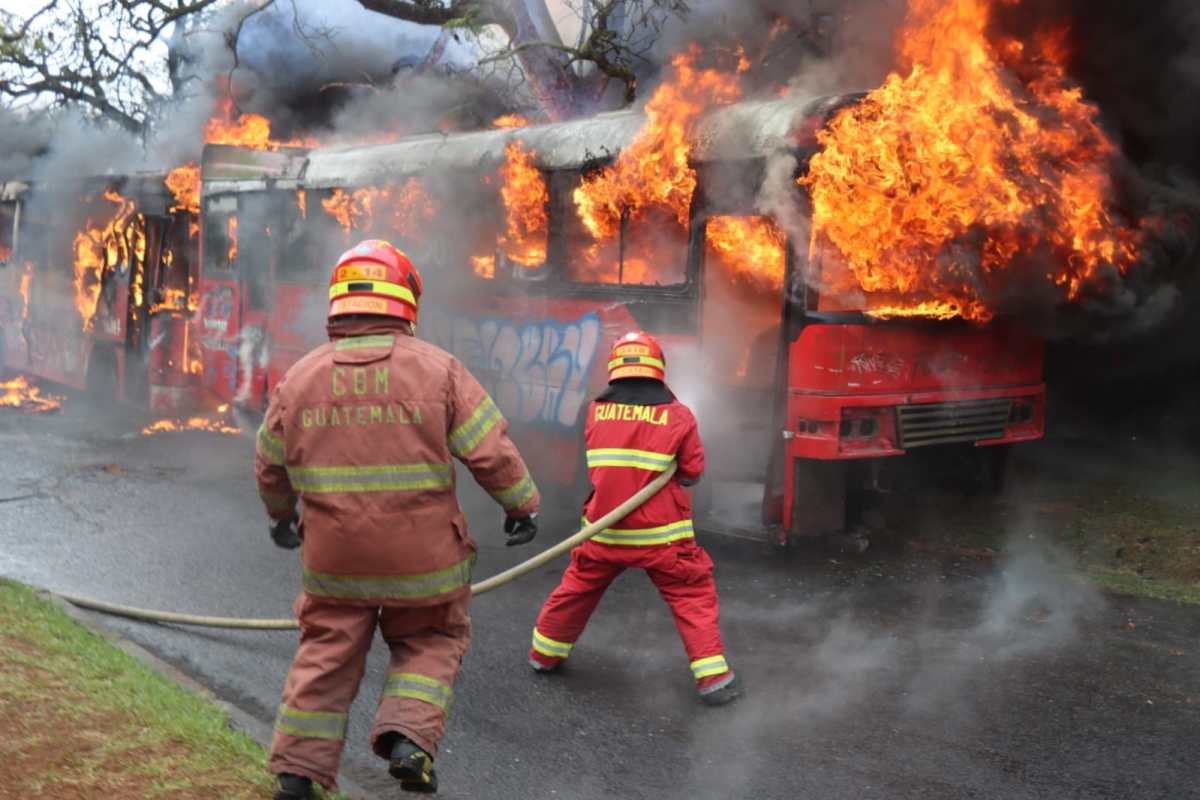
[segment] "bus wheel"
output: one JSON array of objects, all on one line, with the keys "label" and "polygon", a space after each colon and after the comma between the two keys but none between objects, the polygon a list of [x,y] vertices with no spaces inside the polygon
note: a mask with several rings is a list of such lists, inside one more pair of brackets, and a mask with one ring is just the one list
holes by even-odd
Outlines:
[{"label": "bus wheel", "polygon": [[792,509],[788,538],[802,542],[815,540],[845,533],[847,497],[847,463],[842,461],[826,461],[810,459],[796,459],[794,463]]}]

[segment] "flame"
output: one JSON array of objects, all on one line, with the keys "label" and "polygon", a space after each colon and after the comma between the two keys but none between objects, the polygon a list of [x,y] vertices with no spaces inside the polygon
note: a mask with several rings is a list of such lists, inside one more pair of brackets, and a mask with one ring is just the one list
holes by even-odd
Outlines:
[{"label": "flame", "polygon": [[[105,271],[115,269],[127,263],[131,254],[144,262],[145,248],[144,219],[138,214],[135,218],[136,203],[109,188],[102,197],[116,206],[112,217],[103,226],[96,226],[89,218],[85,223],[84,230],[77,233],[73,245],[75,257],[74,269],[75,305],[85,331],[90,328],[98,304],[102,278]],[[130,222],[138,223],[130,231]]]},{"label": "flame", "polygon": [[12,250],[4,245],[0,244],[0,262],[6,262],[10,259],[12,254]]},{"label": "flame", "polygon": [[191,312],[196,310],[197,306],[195,299],[184,289],[162,289],[162,301],[150,308],[149,314],[153,314],[165,311],[186,311]]},{"label": "flame", "polygon": [[437,207],[417,177],[411,177],[401,186],[390,184],[383,187],[365,187],[349,193],[341,189],[335,189],[331,196],[321,200],[322,208],[338,222],[347,238],[352,231],[370,231],[376,226],[376,209],[383,209],[386,214],[386,223],[392,233],[415,239],[423,239],[437,212]]},{"label": "flame", "polygon": [[989,288],[1013,275],[1029,276],[1032,254],[1052,254],[1052,269],[1036,268],[1033,277],[1056,286],[1065,300],[1075,300],[1090,281],[1114,268],[1123,274],[1136,259],[1138,234],[1114,214],[1111,163],[1117,149],[1097,124],[1097,109],[1082,100],[1082,90],[1067,77],[1061,35],[1041,34],[1031,45],[1008,39],[995,44],[987,39],[991,0],[910,0],[908,17],[899,39],[903,72],[894,72],[860,103],[837,114],[817,138],[821,148],[801,182],[809,187],[813,210],[813,249],[829,243],[841,257],[823,280],[822,293],[865,293],[865,310],[876,315],[955,315],[981,321],[990,319]]},{"label": "flame", "polygon": [[502,180],[501,195],[506,211],[506,232],[501,242],[504,253],[512,261],[527,267],[537,267],[543,264],[547,256],[548,222],[547,208],[549,193],[544,176],[534,163],[534,153],[525,149],[520,142],[514,141],[505,146],[506,160],[499,172]]},{"label": "flame", "polygon": [[236,424],[232,424],[220,418],[229,411],[229,404],[222,404],[216,408],[216,416],[194,416],[187,419],[161,419],[143,428],[142,435],[147,436],[167,432],[194,431],[205,431],[226,434],[237,434],[242,431]]},{"label": "flame", "polygon": [[200,167],[194,162],[189,162],[184,165],[176,168],[169,173],[164,182],[175,198],[176,205],[171,208],[170,212],[183,211],[199,215],[200,207],[201,174]]},{"label": "flame", "polygon": [[301,189],[296,189],[296,200],[301,219],[307,219],[307,194],[305,190]]},{"label": "flame", "polygon": [[205,142],[211,144],[239,146],[259,150],[276,150],[282,147],[315,147],[318,143],[315,139],[299,137],[284,141],[271,139],[271,123],[269,119],[258,114],[246,113],[235,114],[233,98],[227,94],[219,103],[217,110],[207,123],[205,133]]},{"label": "flame", "polygon": [[496,118],[492,123],[493,127],[500,129],[514,129],[528,127],[531,121],[525,116],[518,114],[507,114]]},{"label": "flame", "polygon": [[229,242],[227,257],[228,264],[232,265],[236,263],[238,248],[238,220],[236,216],[229,216],[227,223],[227,227]]},{"label": "flame", "polygon": [[[686,52],[673,56],[671,77],[657,89],[645,107],[647,121],[632,144],[622,152],[614,163],[585,178],[573,194],[579,219],[595,242],[611,242],[617,239],[623,218],[634,222],[655,208],[664,212],[686,231],[692,197],[697,181],[695,171],[690,164],[691,140],[697,119],[709,106],[733,103],[740,94],[736,74],[711,68],[699,70],[695,65],[701,50],[694,44]],[[631,267],[628,255],[623,269],[625,282],[635,282],[631,275],[639,274],[644,265]],[[597,258],[602,251],[593,249],[587,254]],[[584,272],[591,272],[590,264],[579,267]]]},{"label": "flame", "polygon": [[777,291],[782,288],[786,265],[786,235],[769,217],[718,216],[709,219],[706,226],[706,243],[710,251],[715,253],[721,266],[734,277],[747,282],[759,289]]},{"label": "flame", "polygon": [[474,274],[485,279],[493,279],[495,276],[495,256],[472,256],[471,260]]},{"label": "flame", "polygon": [[30,294],[32,275],[34,267],[33,262],[25,262],[23,266],[23,272],[20,279],[19,292],[22,299],[22,320],[28,320],[30,305]]},{"label": "flame", "polygon": [[25,413],[40,413],[62,409],[63,397],[42,394],[40,387],[31,385],[24,376],[19,376],[6,382],[0,382],[0,407],[15,408]]}]

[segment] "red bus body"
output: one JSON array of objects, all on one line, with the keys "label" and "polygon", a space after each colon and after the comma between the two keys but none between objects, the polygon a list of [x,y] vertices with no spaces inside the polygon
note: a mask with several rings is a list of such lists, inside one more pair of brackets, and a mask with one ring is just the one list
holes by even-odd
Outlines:
[{"label": "red bus body", "polygon": [[[708,448],[710,496],[697,503],[713,512],[699,526],[780,542],[844,528],[849,465],[899,458],[918,448],[952,445],[985,448],[1038,439],[1044,431],[1042,342],[1001,321],[986,327],[959,322],[876,320],[861,314],[809,309],[807,242],[789,242],[784,292],[751,297],[718,272],[705,241],[708,221],[719,216],[761,217],[752,197],[705,190],[705,180],[722,169],[721,157],[699,153],[700,182],[686,234],[669,250],[679,266],[666,283],[588,282],[572,271],[572,236],[560,219],[585,158],[593,158],[599,141],[619,147],[635,134],[641,120],[632,114],[517,131],[483,132],[347,150],[256,154],[222,147],[208,149],[204,160],[203,269],[192,338],[201,344],[205,389],[255,411],[264,408],[268,392],[299,357],[324,341],[328,272],[339,253],[359,238],[382,235],[408,250],[426,278],[418,335],[457,355],[493,395],[540,484],[583,491],[582,416],[589,400],[606,385],[606,349],[618,335],[639,327],[659,337],[668,355],[668,383],[697,413]],[[507,140],[522,139],[533,152],[554,154],[540,162],[550,188],[548,256],[542,267],[528,270],[497,255],[494,275],[478,275],[469,264],[470,243],[491,212],[484,206]],[[456,190],[426,231],[338,227],[322,209],[345,192],[419,174],[434,186],[443,172]],[[781,138],[812,127],[813,108],[783,102],[724,112],[724,124],[775,128]],[[754,485],[754,521],[731,520],[722,490],[739,484]],[[230,217],[236,217],[237,251],[231,262]]]},{"label": "red bus body", "polygon": [[[8,256],[0,261],[0,367],[79,390],[91,390],[101,402],[121,401],[158,411],[179,411],[192,402],[196,388],[188,370],[187,318],[198,257],[195,215],[172,208],[173,199],[158,175],[95,178],[67,184],[36,185],[8,184],[0,194],[0,251]],[[81,279],[75,267],[78,236],[101,227],[114,216],[114,204],[103,197],[110,192],[133,204],[126,223],[119,228],[122,247],[110,247],[111,239],[96,244],[107,252],[103,267]],[[81,291],[95,292],[95,312],[86,321],[76,298]]]}]

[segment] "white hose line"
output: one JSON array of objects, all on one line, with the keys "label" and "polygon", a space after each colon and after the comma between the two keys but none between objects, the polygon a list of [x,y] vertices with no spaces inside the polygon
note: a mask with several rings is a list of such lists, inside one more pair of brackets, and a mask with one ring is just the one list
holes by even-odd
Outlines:
[{"label": "white hose line", "polygon": [[[472,594],[477,595],[490,591],[508,583],[543,565],[615,524],[638,508],[664,487],[677,470],[673,462],[665,471],[611,512],[585,527],[567,539],[552,546],[521,563],[471,586]],[[293,630],[299,627],[295,619],[266,619],[215,617],[151,610],[107,602],[65,593],[54,593],[60,598],[79,607],[136,620],[215,628],[262,630]]]}]

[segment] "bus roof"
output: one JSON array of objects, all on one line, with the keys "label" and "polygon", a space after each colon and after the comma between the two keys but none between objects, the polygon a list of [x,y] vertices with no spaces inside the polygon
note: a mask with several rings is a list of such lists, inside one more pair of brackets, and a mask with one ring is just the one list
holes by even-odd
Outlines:
[{"label": "bus roof", "polygon": [[[490,172],[504,162],[506,144],[518,140],[534,153],[537,166],[547,170],[573,169],[593,160],[611,158],[633,141],[645,122],[644,113],[624,110],[576,120],[517,129],[505,129],[446,134],[424,134],[385,144],[314,148],[299,169],[298,154],[257,153],[247,152],[237,157],[239,169],[209,171],[208,166],[234,160],[224,147],[221,154],[206,152],[205,180],[208,193],[266,189],[266,180],[296,180],[306,188],[317,189],[379,185],[402,176],[447,169],[477,169]],[[743,102],[717,109],[701,121],[692,155],[693,162],[758,158],[796,145],[794,135],[803,120],[824,113],[847,97],[841,95],[829,97],[785,97],[771,100]]]}]

